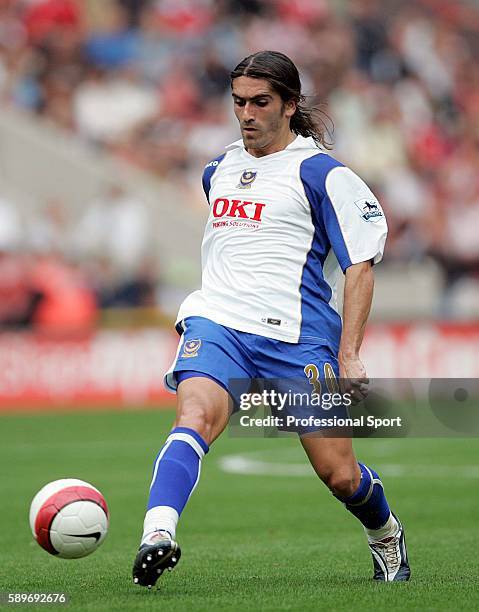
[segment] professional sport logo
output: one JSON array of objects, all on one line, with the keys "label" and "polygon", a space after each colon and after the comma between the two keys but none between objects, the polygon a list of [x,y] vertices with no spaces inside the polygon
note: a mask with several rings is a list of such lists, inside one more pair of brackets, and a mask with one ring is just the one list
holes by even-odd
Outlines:
[{"label": "professional sport logo", "polygon": [[383,217],[383,213],[381,208],[378,202],[372,198],[364,198],[356,201],[355,203],[361,214],[361,218],[367,222],[376,222]]},{"label": "professional sport logo", "polygon": [[183,347],[183,352],[181,357],[185,358],[189,358],[198,356],[198,352],[201,346],[201,340],[197,339],[193,340],[186,341]]},{"label": "professional sport logo", "polygon": [[237,188],[244,189],[250,189],[252,184],[256,178],[257,174],[257,170],[250,169],[244,171],[241,176]]}]

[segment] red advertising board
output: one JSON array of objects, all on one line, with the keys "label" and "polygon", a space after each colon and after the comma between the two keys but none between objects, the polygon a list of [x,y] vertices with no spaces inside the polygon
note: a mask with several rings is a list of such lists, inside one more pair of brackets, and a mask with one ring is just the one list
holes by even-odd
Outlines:
[{"label": "red advertising board", "polygon": [[362,357],[370,377],[395,378],[479,378],[479,323],[472,324],[422,323],[424,324],[382,324],[370,325],[362,348]]},{"label": "red advertising board", "polygon": [[[0,411],[45,408],[93,408],[100,405],[118,408],[124,406],[171,405],[174,397],[163,389],[163,375],[173,361],[179,337],[172,331],[161,329],[143,329],[127,331],[99,331],[90,337],[62,339],[42,336],[26,333],[0,333]],[[370,377],[401,378],[425,378],[438,377],[479,378],[479,324],[456,325],[448,324],[378,324],[369,326],[363,347],[362,356]]]},{"label": "red advertising board", "polygon": [[178,337],[168,331],[146,329],[127,331],[100,331],[89,337],[61,339],[30,334],[10,333],[0,335],[0,409],[66,406],[93,407],[98,404],[115,406],[171,403],[173,396],[165,391],[162,383],[163,375],[170,365],[176,349]]}]

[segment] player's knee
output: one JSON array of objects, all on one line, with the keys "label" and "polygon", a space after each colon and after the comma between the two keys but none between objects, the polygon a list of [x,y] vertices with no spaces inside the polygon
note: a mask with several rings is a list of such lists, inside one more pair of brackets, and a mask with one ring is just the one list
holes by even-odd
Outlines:
[{"label": "player's knee", "polygon": [[332,470],[325,474],[322,478],[325,483],[335,496],[346,498],[344,497],[349,497],[355,493],[359,484],[359,480],[357,476],[356,471],[348,467],[349,468],[340,468]]}]

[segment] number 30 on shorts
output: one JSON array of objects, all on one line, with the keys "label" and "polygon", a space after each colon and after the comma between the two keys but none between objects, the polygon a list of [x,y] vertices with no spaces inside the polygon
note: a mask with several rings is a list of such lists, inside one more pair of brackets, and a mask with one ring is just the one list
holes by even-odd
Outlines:
[{"label": "number 30 on shorts", "polygon": [[[314,364],[309,364],[304,367],[304,372],[313,388],[313,393],[317,394],[321,394],[322,385],[321,382],[319,368]],[[339,391],[339,387],[332,365],[327,361],[323,366],[324,378],[327,388],[330,393],[336,393]]]}]

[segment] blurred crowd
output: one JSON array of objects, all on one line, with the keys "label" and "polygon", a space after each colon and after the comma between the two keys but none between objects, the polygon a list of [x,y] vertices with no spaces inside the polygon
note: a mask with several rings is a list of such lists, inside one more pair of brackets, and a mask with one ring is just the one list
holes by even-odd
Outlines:
[{"label": "blurred crowd", "polygon": [[100,309],[115,308],[153,308],[160,302],[161,276],[157,263],[152,256],[152,235],[147,206],[140,200],[117,185],[111,185],[93,201],[85,203],[85,208],[73,224],[69,218],[69,209],[65,202],[54,198],[36,211],[25,214],[6,199],[0,199],[0,328],[33,327],[42,331],[64,333],[96,326]]},{"label": "blurred crowd", "polygon": [[[39,115],[95,145],[156,175],[187,185],[199,197],[201,166],[239,136],[231,107],[229,72],[245,55],[260,49],[278,49],[289,55],[300,68],[304,90],[313,104],[322,104],[333,123],[334,156],[355,169],[371,186],[386,208],[390,229],[387,260],[412,261],[435,259],[444,275],[443,315],[448,315],[448,297],[463,279],[479,283],[479,152],[479,12],[474,2],[447,0],[185,0],[0,0],[0,101]],[[133,275],[121,275],[122,281],[109,289],[94,280],[109,275],[97,268],[121,265],[122,249],[112,244],[103,259],[91,258],[94,248],[81,242],[95,239],[96,227],[113,213],[96,204],[76,229],[75,250],[86,257],[77,273],[88,278],[98,305],[113,305],[127,303],[132,305],[155,302],[155,270],[138,254]],[[55,205],[44,208],[43,226],[53,226]],[[136,282],[143,286],[133,298],[122,285]],[[127,199],[131,196],[110,193],[108,197]]]}]

